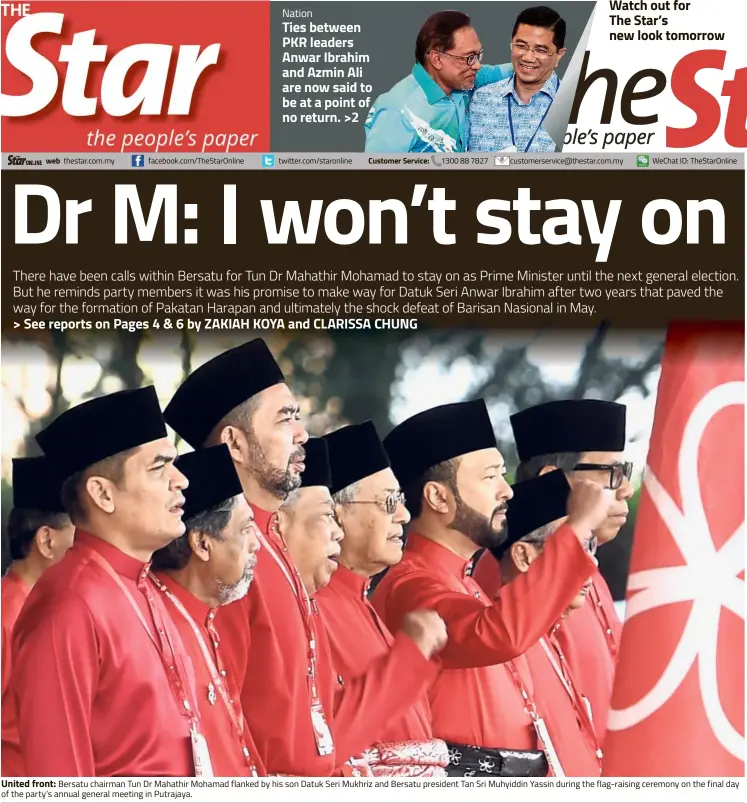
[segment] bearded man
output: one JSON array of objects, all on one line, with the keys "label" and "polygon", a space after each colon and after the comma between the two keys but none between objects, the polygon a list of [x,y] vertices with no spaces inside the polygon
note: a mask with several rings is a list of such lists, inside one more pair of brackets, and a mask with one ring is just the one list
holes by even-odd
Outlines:
[{"label": "bearded man", "polygon": [[[261,760],[269,775],[327,776],[337,772],[354,773],[347,760],[367,745],[368,736],[354,737],[354,725],[362,707],[361,700],[375,683],[348,683],[337,690],[334,662],[314,605],[308,600],[302,571],[277,525],[302,518],[306,504],[288,513],[288,503],[296,501],[305,467],[307,433],[300,420],[300,408],[284,379],[282,370],[262,339],[256,339],[215,357],[195,370],[179,388],[164,413],[169,424],[194,448],[224,443],[228,446],[247,501],[251,504],[260,530],[261,547],[251,588],[245,598],[222,608],[216,617],[225,646],[227,664],[238,674],[243,712],[248,721]],[[412,656],[419,648],[408,638],[392,654],[388,673],[400,679],[398,693],[407,698],[409,683],[419,689],[423,682]],[[418,628],[424,643],[436,647],[443,625],[433,615]],[[328,488],[321,491],[331,505]]]},{"label": "bearded man", "polygon": [[412,519],[403,560],[389,570],[373,596],[374,607],[391,631],[407,611],[425,607],[436,611],[446,623],[449,641],[439,656],[445,669],[431,690],[433,735],[446,741],[450,748],[449,774],[472,774],[492,764],[496,775],[546,775],[547,767],[543,752],[537,748],[536,724],[524,708],[510,705],[525,688],[512,670],[518,658],[556,623],[596,567],[583,545],[607,514],[608,504],[601,487],[583,481],[569,498],[568,522],[549,538],[542,554],[529,570],[500,591],[495,601],[487,598],[470,575],[474,556],[481,548],[497,546],[505,536],[506,512],[513,494],[505,478],[505,461],[498,449],[485,402],[478,400],[434,407],[401,423],[384,440],[394,473],[402,485]]}]

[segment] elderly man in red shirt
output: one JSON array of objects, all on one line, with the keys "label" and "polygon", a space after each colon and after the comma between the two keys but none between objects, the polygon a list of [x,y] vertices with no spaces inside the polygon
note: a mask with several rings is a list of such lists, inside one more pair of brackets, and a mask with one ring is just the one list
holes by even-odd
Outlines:
[{"label": "elderly man in red shirt", "polygon": [[[194,448],[224,443],[229,447],[247,501],[252,505],[260,532],[261,547],[252,586],[245,598],[222,608],[216,618],[227,649],[226,660],[243,680],[241,691],[242,707],[263,764],[270,775],[328,776],[343,768],[353,774],[345,762],[368,744],[358,722],[362,702],[379,684],[375,677],[355,679],[339,689],[318,679],[335,676],[332,657],[309,593],[277,524],[281,504],[295,511],[305,466],[307,433],[300,420],[300,408],[286,383],[281,369],[262,339],[256,339],[221,354],[196,369],[177,390],[165,412],[166,421]],[[421,690],[424,680],[414,657],[421,655],[417,645],[407,638],[400,640],[389,656],[388,674],[400,682],[379,689],[379,705],[370,709],[369,724],[376,731],[375,718],[383,722],[406,707],[409,695]],[[439,627],[433,621],[422,629],[433,631],[424,640],[433,642]]]},{"label": "elderly man in red shirt", "polygon": [[[563,469],[572,485],[585,481],[594,483],[605,490],[611,500],[607,515],[593,531],[597,544],[603,546],[614,539],[625,522],[633,489],[630,481],[633,465],[623,459],[626,436],[626,406],[596,399],[554,401],[526,409],[512,416],[511,421],[520,461],[516,473],[517,480],[532,478],[557,469]],[[622,628],[610,591],[598,569],[594,574],[586,605],[561,625],[556,634],[577,684],[590,698],[594,715],[594,724],[600,744],[604,744],[616,662]],[[474,576],[491,595],[499,583],[497,568],[491,555],[487,552],[480,561]]]},{"label": "elderly man in red shirt", "polygon": [[[328,585],[317,596],[337,666],[345,674],[361,674],[366,667],[387,654],[396,639],[369,603],[368,594],[371,577],[402,560],[403,527],[409,520],[400,486],[390,466],[389,460],[372,422],[368,421],[361,424],[344,427],[326,436],[332,471],[332,489],[338,517],[345,534],[338,560],[339,566]],[[362,756],[376,776],[444,776],[448,755],[445,742],[433,738],[430,707],[426,687],[420,695],[414,696],[404,714],[391,720]],[[434,681],[438,670],[438,663],[423,664],[423,675]]]},{"label": "elderly man in red shirt", "polygon": [[[537,707],[537,713],[545,721],[547,737],[546,752],[551,773],[556,776],[591,777],[600,775],[602,754],[592,723],[590,703],[570,674],[563,651],[556,637],[560,624],[575,616],[585,603],[591,586],[591,575],[560,618],[525,654]],[[544,549],[548,539],[562,524],[565,519],[570,487],[562,471],[554,471],[513,485],[514,494],[507,512],[507,538],[492,552],[500,564],[503,585],[514,581],[528,571]],[[596,543],[593,535],[585,545],[590,554],[594,554]]]},{"label": "elderly man in red shirt", "polygon": [[243,598],[250,587],[259,544],[253,511],[244,498],[231,456],[225,444],[189,453],[177,459],[177,467],[189,480],[183,511],[186,533],[153,554],[154,579],[194,664],[200,716],[209,747],[213,774],[217,777],[238,777],[264,774],[241,708],[240,691],[235,673],[226,662],[219,632],[214,621],[219,607]]}]

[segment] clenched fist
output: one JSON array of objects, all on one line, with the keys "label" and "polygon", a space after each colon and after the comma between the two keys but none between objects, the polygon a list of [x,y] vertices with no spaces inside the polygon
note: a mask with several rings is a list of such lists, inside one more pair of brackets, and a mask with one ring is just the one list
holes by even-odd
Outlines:
[{"label": "clenched fist", "polygon": [[589,537],[589,531],[593,532],[604,522],[608,515],[610,507],[613,501],[609,492],[598,484],[588,480],[581,480],[574,482],[567,502],[568,522],[582,541]]},{"label": "clenched fist", "polygon": [[408,613],[403,619],[401,629],[414,641],[427,660],[444,648],[448,640],[446,626],[441,617],[433,611],[427,610],[419,610]]}]

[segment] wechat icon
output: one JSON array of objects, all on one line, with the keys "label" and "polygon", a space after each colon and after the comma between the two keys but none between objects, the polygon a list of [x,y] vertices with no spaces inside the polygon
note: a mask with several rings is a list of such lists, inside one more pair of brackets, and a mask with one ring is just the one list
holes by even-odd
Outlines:
[{"label": "wechat icon", "polygon": [[648,155],[638,155],[636,159],[636,163],[637,167],[643,167],[648,168],[650,163]]}]

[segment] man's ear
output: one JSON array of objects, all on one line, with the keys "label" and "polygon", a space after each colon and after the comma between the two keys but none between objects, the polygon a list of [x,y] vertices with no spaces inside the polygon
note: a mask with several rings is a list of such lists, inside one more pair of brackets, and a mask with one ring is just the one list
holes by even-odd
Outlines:
[{"label": "man's ear", "polygon": [[114,484],[112,481],[102,477],[92,476],[87,479],[84,487],[93,505],[103,512],[110,514],[115,511],[114,488]]},{"label": "man's ear", "polygon": [[511,560],[518,571],[522,573],[526,572],[533,561],[534,557],[530,546],[524,542],[519,541],[511,545],[509,552]]},{"label": "man's ear", "polygon": [[443,60],[442,56],[439,52],[432,50],[427,54],[426,59],[433,69],[437,70],[441,70],[443,65]]},{"label": "man's ear", "polygon": [[54,557],[53,544],[52,546],[53,536],[51,528],[47,525],[43,525],[37,529],[34,538],[37,549],[45,560],[52,560]]},{"label": "man's ear", "polygon": [[547,473],[557,470],[558,467],[553,465],[547,465],[549,466],[544,466],[539,472],[539,476],[541,476]]},{"label": "man's ear", "polygon": [[235,463],[243,465],[246,464],[248,456],[247,441],[246,435],[238,428],[230,425],[224,427],[221,431],[219,437],[219,442],[224,443],[228,446],[230,454]]},{"label": "man's ear", "polygon": [[208,536],[198,530],[191,530],[188,535],[188,541],[192,554],[201,561],[206,562],[210,560],[210,548]]},{"label": "man's ear", "polygon": [[270,526],[276,535],[282,536],[285,531],[286,531],[292,517],[292,515],[288,509],[281,505],[274,517]]},{"label": "man's ear", "polygon": [[447,514],[450,508],[451,494],[449,490],[441,483],[431,481],[426,483],[423,489],[423,497],[426,504],[434,511],[441,514]]},{"label": "man's ear", "polygon": [[566,48],[561,48],[558,52],[558,61],[560,61],[562,59],[566,52]]}]

